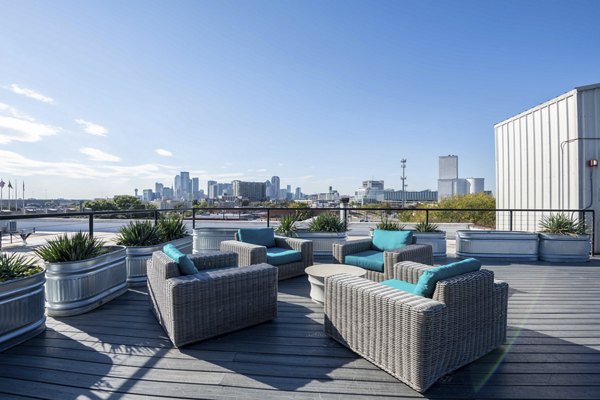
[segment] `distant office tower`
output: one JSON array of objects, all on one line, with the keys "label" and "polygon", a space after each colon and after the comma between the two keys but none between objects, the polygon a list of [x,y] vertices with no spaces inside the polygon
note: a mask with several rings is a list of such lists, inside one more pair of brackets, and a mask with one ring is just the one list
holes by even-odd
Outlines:
[{"label": "distant office tower", "polygon": [[[364,189],[383,190],[384,190],[384,181],[382,180],[377,181],[373,180],[362,181],[362,186]],[[330,186],[330,190],[331,192],[331,188]]]},{"label": "distant office tower", "polygon": [[162,183],[156,182],[155,185],[155,196],[158,198],[162,198],[163,194],[163,189],[164,185]]},{"label": "distant office tower", "polygon": [[216,196],[216,192],[215,194],[216,189],[217,181],[212,180],[208,180],[207,183],[207,198],[210,199],[214,199]]},{"label": "distant office tower", "polygon": [[143,192],[143,201],[149,202],[154,200],[155,198],[154,194],[152,190],[153,189],[144,189]]},{"label": "distant office tower", "polygon": [[286,187],[287,193],[291,193],[291,185],[287,185]]},{"label": "distant office tower", "polygon": [[232,183],[233,195],[251,201],[266,201],[266,186],[264,182],[246,182],[238,180],[234,180]]},{"label": "distant office tower", "polygon": [[191,181],[189,176],[189,172],[182,171],[180,174],[181,194],[181,198],[187,200],[191,197]]},{"label": "distant office tower", "polygon": [[173,189],[168,187],[164,187],[162,191],[162,199],[165,200],[172,200],[174,197],[174,193]]},{"label": "distant office tower", "polygon": [[199,200],[199,178],[196,177],[191,179],[191,188],[192,200]]},{"label": "distant office tower", "polygon": [[439,168],[438,191],[438,201],[450,196],[460,195],[464,195],[472,193],[484,192],[484,178],[472,178],[464,179],[458,177],[458,156],[455,155],[439,156]]},{"label": "distant office tower", "polygon": [[279,194],[278,199],[283,201],[287,200],[287,190],[285,189],[280,189],[280,190]]},{"label": "distant office tower", "polygon": [[272,194],[271,199],[273,200],[277,200],[279,199],[280,189],[280,178],[277,176],[273,176],[271,179],[271,192]]},{"label": "distant office tower", "polygon": [[273,200],[271,186],[271,182],[270,180],[266,180],[265,182],[266,194],[269,199]]},{"label": "distant office tower", "polygon": [[181,197],[182,190],[181,185],[181,177],[180,175],[176,175],[174,178],[173,193],[175,195],[173,196],[178,198]]},{"label": "distant office tower", "polygon": [[302,194],[300,186],[299,188],[298,186],[295,190],[294,198],[295,200],[299,200],[302,199]]}]

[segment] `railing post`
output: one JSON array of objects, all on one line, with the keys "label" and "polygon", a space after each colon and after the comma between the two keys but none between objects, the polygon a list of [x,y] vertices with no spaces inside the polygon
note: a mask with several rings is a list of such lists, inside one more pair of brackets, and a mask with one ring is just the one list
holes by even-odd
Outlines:
[{"label": "railing post", "polygon": [[195,224],[196,226],[196,208],[192,208],[192,228],[194,229],[196,228]]},{"label": "railing post", "polygon": [[159,216],[159,214],[158,210],[155,209],[153,213],[154,215],[154,220],[155,226],[158,222]]},{"label": "railing post", "polygon": [[91,214],[88,214],[88,231],[90,238],[93,238],[94,217],[93,213],[89,213]]},{"label": "railing post", "polygon": [[426,215],[426,219],[425,221],[427,225],[429,222],[429,209],[425,209]]},{"label": "railing post", "polygon": [[512,231],[513,229],[513,210],[509,210],[509,231]]},{"label": "railing post", "polygon": [[268,208],[267,211],[267,227],[270,227],[270,208]]}]

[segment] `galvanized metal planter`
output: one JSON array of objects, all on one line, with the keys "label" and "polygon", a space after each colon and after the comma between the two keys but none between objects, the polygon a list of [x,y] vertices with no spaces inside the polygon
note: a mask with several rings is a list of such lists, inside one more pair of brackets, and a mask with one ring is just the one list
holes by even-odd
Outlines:
[{"label": "galvanized metal planter", "polygon": [[528,261],[536,261],[538,258],[538,234],[529,232],[509,231],[460,230],[456,234],[456,256],[463,257],[495,258],[510,259]]},{"label": "galvanized metal planter", "polygon": [[199,228],[193,229],[193,254],[209,251],[220,250],[220,242],[227,240],[234,240],[235,233],[237,232],[238,228],[225,228],[205,227],[203,228]]},{"label": "galvanized metal planter", "polygon": [[165,244],[172,244],[183,253],[188,254],[192,253],[192,235],[182,238],[152,246],[126,246],[126,253],[127,284],[131,287],[136,286],[145,286],[147,281],[146,265],[148,260],[151,259],[153,252],[161,250]]},{"label": "galvanized metal planter", "polygon": [[413,232],[413,236],[414,236],[416,240],[416,244],[428,244],[432,246],[433,256],[435,258],[443,258],[447,256],[446,249],[447,249],[446,234],[445,232]]},{"label": "galvanized metal planter", "polygon": [[540,260],[551,262],[585,262],[589,261],[591,246],[590,235],[566,235],[539,233],[539,256]]},{"label": "galvanized metal planter", "polygon": [[337,233],[335,232],[310,232],[299,230],[296,237],[303,239],[311,240],[313,243],[313,252],[315,260],[330,260],[333,256],[333,244],[336,243],[342,244],[346,242],[346,232]]},{"label": "galvanized metal planter", "polygon": [[0,352],[23,342],[39,334],[45,330],[44,297],[45,270],[34,275],[27,277],[0,283]]},{"label": "galvanized metal planter", "polygon": [[81,314],[90,311],[119,296],[127,291],[126,250],[124,246],[113,246],[110,252],[95,258],[81,261],[54,263],[46,263],[46,308],[49,316],[69,316]]}]

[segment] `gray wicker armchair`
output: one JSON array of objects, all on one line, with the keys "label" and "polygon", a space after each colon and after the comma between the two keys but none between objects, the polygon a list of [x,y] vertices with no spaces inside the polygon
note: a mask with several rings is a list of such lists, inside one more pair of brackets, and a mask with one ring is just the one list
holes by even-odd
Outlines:
[{"label": "gray wicker armchair", "polygon": [[[408,245],[396,250],[384,252],[384,268],[382,272],[366,269],[366,273],[365,278],[378,282],[393,278],[393,267],[396,263],[404,261],[412,261],[429,265],[433,265],[433,255],[432,246],[427,244],[414,244],[415,239],[413,236],[413,244]],[[333,253],[334,263],[345,264],[345,260],[346,256],[374,249],[372,239],[362,239],[360,240],[353,240],[343,244],[333,244]]]},{"label": "gray wicker armchair", "polygon": [[[361,278],[343,274],[326,278],[325,303],[325,332],[331,337],[419,392],[424,392],[441,377],[475,360],[503,344],[506,338],[507,318],[508,284],[495,280],[493,272],[484,269],[438,281],[432,298],[422,297]],[[412,262],[404,262],[394,265],[394,278],[415,283],[425,270],[432,267]]]},{"label": "gray wicker armchair", "polygon": [[[279,271],[279,280],[281,280],[303,275],[305,268],[313,265],[314,259],[312,241],[303,239],[275,236],[275,247],[285,249],[289,249],[298,251],[302,253],[302,260],[276,266]],[[220,245],[220,251],[235,252],[239,258],[239,266],[244,267],[250,265],[262,263],[267,263],[267,247],[239,241],[237,233],[234,238],[237,240],[223,241]]]},{"label": "gray wicker armchair", "polygon": [[153,252],[152,259],[148,261],[148,291],[153,311],[174,345],[178,347],[271,320],[277,316],[277,268],[267,264],[254,265],[243,268],[231,267],[237,265],[237,254],[216,252],[212,254],[190,256],[199,272],[192,275],[180,275],[178,264],[161,251]]}]

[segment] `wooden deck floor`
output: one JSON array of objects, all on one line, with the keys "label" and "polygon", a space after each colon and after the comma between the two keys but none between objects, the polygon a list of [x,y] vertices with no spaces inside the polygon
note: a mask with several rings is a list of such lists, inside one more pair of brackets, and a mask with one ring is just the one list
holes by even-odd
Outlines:
[{"label": "wooden deck floor", "polygon": [[308,298],[309,287],[305,277],[280,282],[279,315],[275,321],[180,349],[174,349],[149,310],[145,290],[133,290],[97,310],[81,316],[48,320],[48,328],[45,333],[0,355],[0,399],[27,398],[61,399],[176,398],[278,399],[430,398],[600,399],[600,262],[587,266],[498,265],[485,267],[495,271],[497,278],[507,281],[511,286],[509,305],[509,337],[506,345],[438,382],[423,396],[326,337],[322,331],[323,309]]}]

